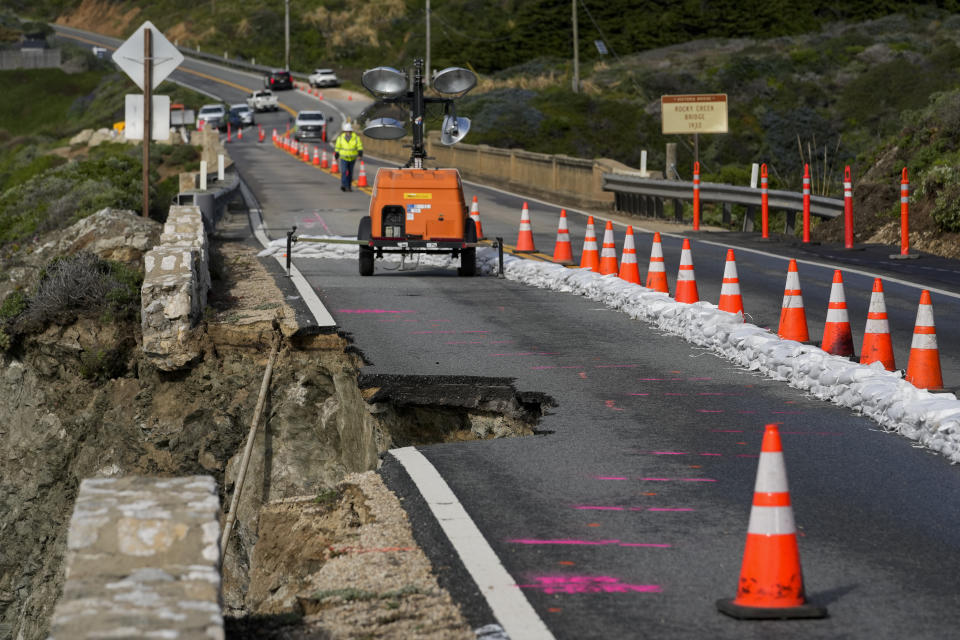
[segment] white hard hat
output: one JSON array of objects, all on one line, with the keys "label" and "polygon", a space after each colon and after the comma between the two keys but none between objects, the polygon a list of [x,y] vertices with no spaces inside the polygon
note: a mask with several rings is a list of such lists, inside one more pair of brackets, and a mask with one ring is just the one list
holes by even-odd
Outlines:
[{"label": "white hard hat", "polygon": [[342,127],[342,131],[347,132],[352,132],[353,130],[352,124],[349,122],[345,122]]}]

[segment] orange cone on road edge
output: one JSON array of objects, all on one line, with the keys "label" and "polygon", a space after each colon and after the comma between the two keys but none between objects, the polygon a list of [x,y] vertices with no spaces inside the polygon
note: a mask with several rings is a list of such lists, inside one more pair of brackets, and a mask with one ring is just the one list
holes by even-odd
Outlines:
[{"label": "orange cone on road edge", "polygon": [[528,206],[525,201],[522,208],[521,219],[519,229],[518,238],[515,249],[518,252],[532,253],[536,251],[533,238]]},{"label": "orange cone on road edge", "polygon": [[326,149],[323,149],[321,154],[320,167],[322,169],[328,169],[330,165],[328,158]]},{"label": "orange cone on road edge", "polygon": [[619,271],[619,278],[635,284],[640,284],[640,279],[635,247],[634,232],[632,226],[628,226],[626,231]]},{"label": "orange cone on road edge", "polygon": [[243,137],[243,129],[242,125],[238,127],[237,135],[238,141],[242,141]]},{"label": "orange cone on road edge", "polygon": [[768,424],[765,429],[758,466],[755,488],[737,594],[735,598],[717,600],[716,605],[720,612],[739,619],[769,619],[818,618],[827,616],[827,609],[806,603],[797,539],[779,431],[776,424]]},{"label": "orange cone on road edge", "polygon": [[484,239],[482,228],[482,224],[480,219],[478,205],[478,200],[477,196],[473,196],[472,202],[470,208],[470,218],[474,221],[476,229],[476,236],[478,240]]},{"label": "orange cone on road edge", "polygon": [[853,341],[845,297],[841,270],[835,270],[831,290],[823,336],[821,343],[821,348],[828,353],[841,356],[850,356],[854,355]]},{"label": "orange cone on road edge", "polygon": [[553,262],[565,265],[570,265],[575,264],[572,255],[572,247],[569,235],[566,210],[562,208],[558,225],[558,230],[553,255]]},{"label": "orange cone on road edge", "polygon": [[936,336],[932,303],[930,294],[928,290],[923,290],[918,309],[911,349],[905,379],[916,387],[924,389],[942,389],[943,385],[939,354]]},{"label": "orange cone on road edge", "polygon": [[312,162],[313,166],[319,167],[320,165],[320,161],[319,148],[315,146],[314,149],[313,157],[313,161]]},{"label": "orange cone on road edge", "polygon": [[594,227],[594,220],[593,216],[588,216],[587,224],[584,241],[581,254],[580,268],[587,268],[595,272],[599,272],[599,252]]},{"label": "orange cone on road edge", "polygon": [[653,290],[669,294],[668,286],[662,249],[661,237],[659,232],[654,233],[645,286]]},{"label": "orange cone on road edge", "polygon": [[674,299],[678,302],[685,303],[694,303],[699,301],[698,291],[695,276],[691,249],[689,240],[685,238],[682,245],[681,258],[677,279],[675,295]]},{"label": "orange cone on road edge", "polygon": [[601,275],[618,274],[618,269],[617,260],[612,222],[608,220],[605,226],[604,238],[600,254],[599,272]]},{"label": "orange cone on road edge", "polygon": [[734,249],[728,249],[726,259],[718,307],[720,310],[735,314],[743,314],[743,305],[734,253]]},{"label": "orange cone on road edge", "polygon": [[809,342],[809,336],[796,260],[791,259],[789,264],[777,335],[782,338],[802,342]]},{"label": "orange cone on road edge", "polygon": [[367,187],[368,183],[366,174],[365,169],[364,161],[360,158],[360,166],[356,185],[359,187]]},{"label": "orange cone on road edge", "polygon": [[336,175],[340,173],[339,165],[339,161],[336,157],[330,161],[330,168],[331,174]]},{"label": "orange cone on road edge", "polygon": [[892,345],[882,283],[881,278],[875,278],[869,306],[861,351],[860,364],[869,364],[875,361],[880,361],[887,370],[891,371],[895,369],[895,360]]}]

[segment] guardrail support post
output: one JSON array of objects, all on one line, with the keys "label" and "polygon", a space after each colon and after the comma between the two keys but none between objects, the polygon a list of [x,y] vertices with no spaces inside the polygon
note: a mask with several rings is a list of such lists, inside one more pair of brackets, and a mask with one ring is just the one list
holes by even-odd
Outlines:
[{"label": "guardrail support post", "polygon": [[754,205],[748,205],[744,216],[742,228],[742,232],[753,232],[755,227],[754,220],[756,209]]},{"label": "guardrail support post", "polygon": [[732,218],[732,203],[722,203],[722,219],[724,224],[727,225],[731,224]]},{"label": "guardrail support post", "polygon": [[786,217],[785,228],[784,233],[789,236],[795,235],[796,231],[796,220],[797,212],[793,210],[787,210],[786,213]]},{"label": "guardrail support post", "polygon": [[291,230],[287,232],[286,254],[285,252],[286,260],[286,270],[288,278],[291,274],[292,254],[292,249],[293,237],[298,227],[293,226]]}]

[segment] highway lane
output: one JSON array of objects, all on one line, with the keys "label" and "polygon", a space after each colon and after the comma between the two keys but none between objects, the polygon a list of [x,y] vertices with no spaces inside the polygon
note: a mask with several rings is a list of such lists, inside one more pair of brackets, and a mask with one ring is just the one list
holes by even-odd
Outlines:
[{"label": "highway lane", "polygon": [[[552,434],[533,438],[420,447],[451,487],[557,638],[609,637],[826,638],[863,636],[942,637],[960,622],[952,568],[960,552],[959,519],[951,505],[960,492],[960,471],[940,457],[912,447],[905,439],[880,432],[870,421],[734,367],[583,298],[537,290],[493,278],[459,279],[452,270],[388,271],[379,264],[376,277],[360,278],[355,260],[297,260],[297,264],[370,364],[364,374],[513,377],[519,390],[546,392],[558,402],[538,427]],[[755,625],[735,622],[714,612],[713,599],[733,596],[743,544],[762,425],[781,421],[809,596],[832,610],[829,620]],[[236,163],[261,201],[266,222],[278,238],[292,222],[309,232],[349,235],[368,202],[363,193],[340,194],[335,179],[268,146],[245,144],[230,148]],[[778,272],[779,259],[747,253],[741,270]],[[548,539],[569,544],[537,544]]]}]

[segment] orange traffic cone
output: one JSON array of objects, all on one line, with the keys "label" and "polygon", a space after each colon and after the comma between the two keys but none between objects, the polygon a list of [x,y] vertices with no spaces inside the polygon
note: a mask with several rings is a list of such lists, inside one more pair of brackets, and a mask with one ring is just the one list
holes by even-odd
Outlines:
[{"label": "orange traffic cone", "polygon": [[517,252],[530,253],[536,252],[529,215],[528,205],[524,201],[522,209],[518,238],[515,249]]},{"label": "orange traffic cone", "polygon": [[470,218],[474,221],[476,229],[476,236],[478,240],[484,239],[481,222],[478,209],[478,200],[477,196],[473,196],[473,197],[470,209]]},{"label": "orange traffic cone", "polygon": [[603,243],[601,248],[600,257],[599,272],[601,275],[618,274],[618,267],[612,223],[609,219],[606,223]]},{"label": "orange traffic cone", "polygon": [[796,260],[791,259],[789,264],[778,330],[778,334],[781,338],[803,342],[809,341],[809,337]]},{"label": "orange traffic cone", "polygon": [[850,326],[843,284],[842,274],[840,270],[835,270],[831,288],[830,297],[821,348],[828,353],[846,357],[854,355],[852,332]]},{"label": "orange traffic cone", "polygon": [[765,429],[758,466],[755,488],[737,594],[735,598],[717,600],[716,605],[720,612],[739,619],[769,619],[818,618],[827,616],[827,609],[807,603],[798,549],[797,538],[779,432],[776,424],[768,424]]},{"label": "orange traffic cone", "polygon": [[279,144],[279,140],[277,132],[275,128],[272,131],[272,141],[275,145]]},{"label": "orange traffic cone", "polygon": [[305,162],[310,163],[310,158],[309,147],[307,144],[303,144],[302,147],[301,159]]},{"label": "orange traffic cone", "polygon": [[669,294],[668,284],[666,274],[660,232],[655,232],[654,234],[645,287],[660,292]]},{"label": "orange traffic cone", "polygon": [[231,129],[231,124],[228,122],[226,143],[227,142],[231,142],[231,134],[232,136]]},{"label": "orange traffic cone", "polygon": [[928,290],[923,290],[918,309],[911,349],[905,379],[916,387],[926,389],[943,389],[943,384],[931,297]]},{"label": "orange traffic cone", "polygon": [[588,216],[587,224],[584,241],[581,254],[580,268],[587,268],[595,272],[599,272],[599,264],[600,260],[597,242],[594,227],[594,220],[593,216]]},{"label": "orange traffic cone", "polygon": [[572,253],[572,247],[569,235],[566,210],[562,209],[560,215],[557,236],[553,256],[553,262],[560,264],[569,265],[574,264]]},{"label": "orange traffic cone", "polygon": [[323,169],[328,169],[330,165],[329,164],[328,158],[326,150],[327,149],[323,149],[321,153],[320,168]]},{"label": "orange traffic cone", "polygon": [[312,164],[317,167],[321,166],[320,165],[320,160],[319,151],[318,147],[314,146],[313,160]]},{"label": "orange traffic cone", "polygon": [[337,158],[333,158],[335,159],[331,160],[330,167],[331,174],[336,175],[340,173],[339,166],[339,162]]},{"label": "orange traffic cone", "polygon": [[718,307],[721,310],[735,314],[743,314],[743,307],[735,258],[734,249],[728,249],[726,259]]},{"label": "orange traffic cone", "polygon": [[261,125],[258,125],[258,142],[262,144],[265,138],[265,134],[263,129]]},{"label": "orange traffic cone", "polygon": [[681,258],[677,279],[675,295],[675,301],[683,303],[694,303],[699,301],[698,291],[695,276],[690,244],[689,240],[685,238],[682,245]]},{"label": "orange traffic cone", "polygon": [[628,226],[626,232],[618,277],[626,281],[636,284],[640,284],[640,279],[636,253],[633,226]]},{"label": "orange traffic cone", "polygon": [[895,369],[895,362],[891,339],[882,283],[881,278],[875,278],[865,327],[860,360],[861,364],[868,364],[879,360],[887,370],[891,371]]},{"label": "orange traffic cone", "polygon": [[357,181],[357,187],[367,187],[368,183],[365,168],[364,162],[361,158],[360,162],[360,166]]},{"label": "orange traffic cone", "polygon": [[237,135],[238,141],[242,141],[243,137],[243,129],[241,125],[239,128],[238,126],[238,131]]}]

